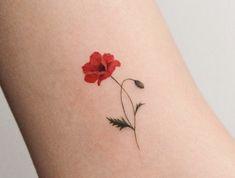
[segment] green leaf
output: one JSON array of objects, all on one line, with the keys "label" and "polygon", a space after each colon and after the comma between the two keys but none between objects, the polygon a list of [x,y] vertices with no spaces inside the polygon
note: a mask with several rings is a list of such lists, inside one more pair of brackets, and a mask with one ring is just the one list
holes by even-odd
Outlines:
[{"label": "green leaf", "polygon": [[144,103],[138,103],[137,105],[136,103],[135,114],[135,116],[137,112],[142,105],[144,105]]},{"label": "green leaf", "polygon": [[116,118],[106,117],[109,121],[111,125],[115,126],[121,130],[124,128],[128,127],[132,129],[133,129],[133,127],[129,125],[123,117],[120,119]]}]

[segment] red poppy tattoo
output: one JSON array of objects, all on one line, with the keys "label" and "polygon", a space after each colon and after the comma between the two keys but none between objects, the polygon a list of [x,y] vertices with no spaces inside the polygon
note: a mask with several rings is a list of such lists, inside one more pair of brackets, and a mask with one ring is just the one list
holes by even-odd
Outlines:
[{"label": "red poppy tattoo", "polygon": [[[82,66],[83,72],[85,75],[84,80],[89,83],[96,83],[96,81],[99,87],[101,83],[101,82],[106,79],[110,77],[111,79],[117,83],[120,88],[120,99],[123,112],[124,116],[120,118],[106,117],[106,118],[109,122],[111,125],[115,126],[121,130],[125,128],[129,128],[129,129],[133,130],[136,143],[137,147],[140,149],[137,137],[136,130],[136,117],[137,113],[142,105],[144,105],[145,104],[140,102],[136,104],[135,105],[129,94],[124,87],[125,82],[129,81],[133,83],[136,87],[140,89],[144,89],[144,84],[140,81],[135,79],[129,78],[124,79],[121,83],[112,76],[112,75],[116,68],[121,66],[121,64],[113,55],[108,53],[104,53],[103,55],[98,52],[93,52],[90,56],[90,61]],[[124,104],[123,100],[124,94],[129,100],[130,101],[133,114],[133,118],[131,122],[127,114]]]}]

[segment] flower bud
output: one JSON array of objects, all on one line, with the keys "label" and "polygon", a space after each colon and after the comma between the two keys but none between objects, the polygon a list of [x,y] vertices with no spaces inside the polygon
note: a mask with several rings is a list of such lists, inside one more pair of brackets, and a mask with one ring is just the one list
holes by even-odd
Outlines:
[{"label": "flower bud", "polygon": [[144,88],[144,84],[140,81],[138,80],[134,80],[135,85],[139,88],[143,89]]}]

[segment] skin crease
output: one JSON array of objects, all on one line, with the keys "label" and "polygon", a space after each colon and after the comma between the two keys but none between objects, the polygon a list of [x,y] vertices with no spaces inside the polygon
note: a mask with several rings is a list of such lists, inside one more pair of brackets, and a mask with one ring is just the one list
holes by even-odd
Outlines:
[{"label": "skin crease", "polygon": [[[231,178],[235,177],[235,147],[233,138],[229,135],[208,106],[199,92],[184,64],[179,53],[153,0],[118,0],[114,1],[104,0],[56,0],[29,1],[29,0],[15,1],[0,1],[0,82],[28,147],[39,176],[45,178],[111,178]],[[119,87],[111,78],[104,80],[99,87],[95,84],[86,84],[81,68],[88,60],[90,54],[95,51],[112,53],[121,63],[121,67],[115,70],[113,75],[120,81],[128,77],[136,78],[144,82],[146,89],[139,91],[134,86],[127,84],[126,88],[136,101],[147,103],[138,114],[137,123],[137,135],[141,149],[140,152],[136,147],[132,131],[126,129],[120,131],[107,123],[106,116],[122,115],[119,97]]]}]

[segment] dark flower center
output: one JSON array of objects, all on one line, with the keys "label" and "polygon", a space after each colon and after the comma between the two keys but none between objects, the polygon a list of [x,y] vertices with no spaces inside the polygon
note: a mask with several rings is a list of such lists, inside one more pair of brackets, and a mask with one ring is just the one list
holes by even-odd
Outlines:
[{"label": "dark flower center", "polygon": [[102,64],[100,64],[98,68],[98,71],[101,72],[105,71],[105,66]]}]

